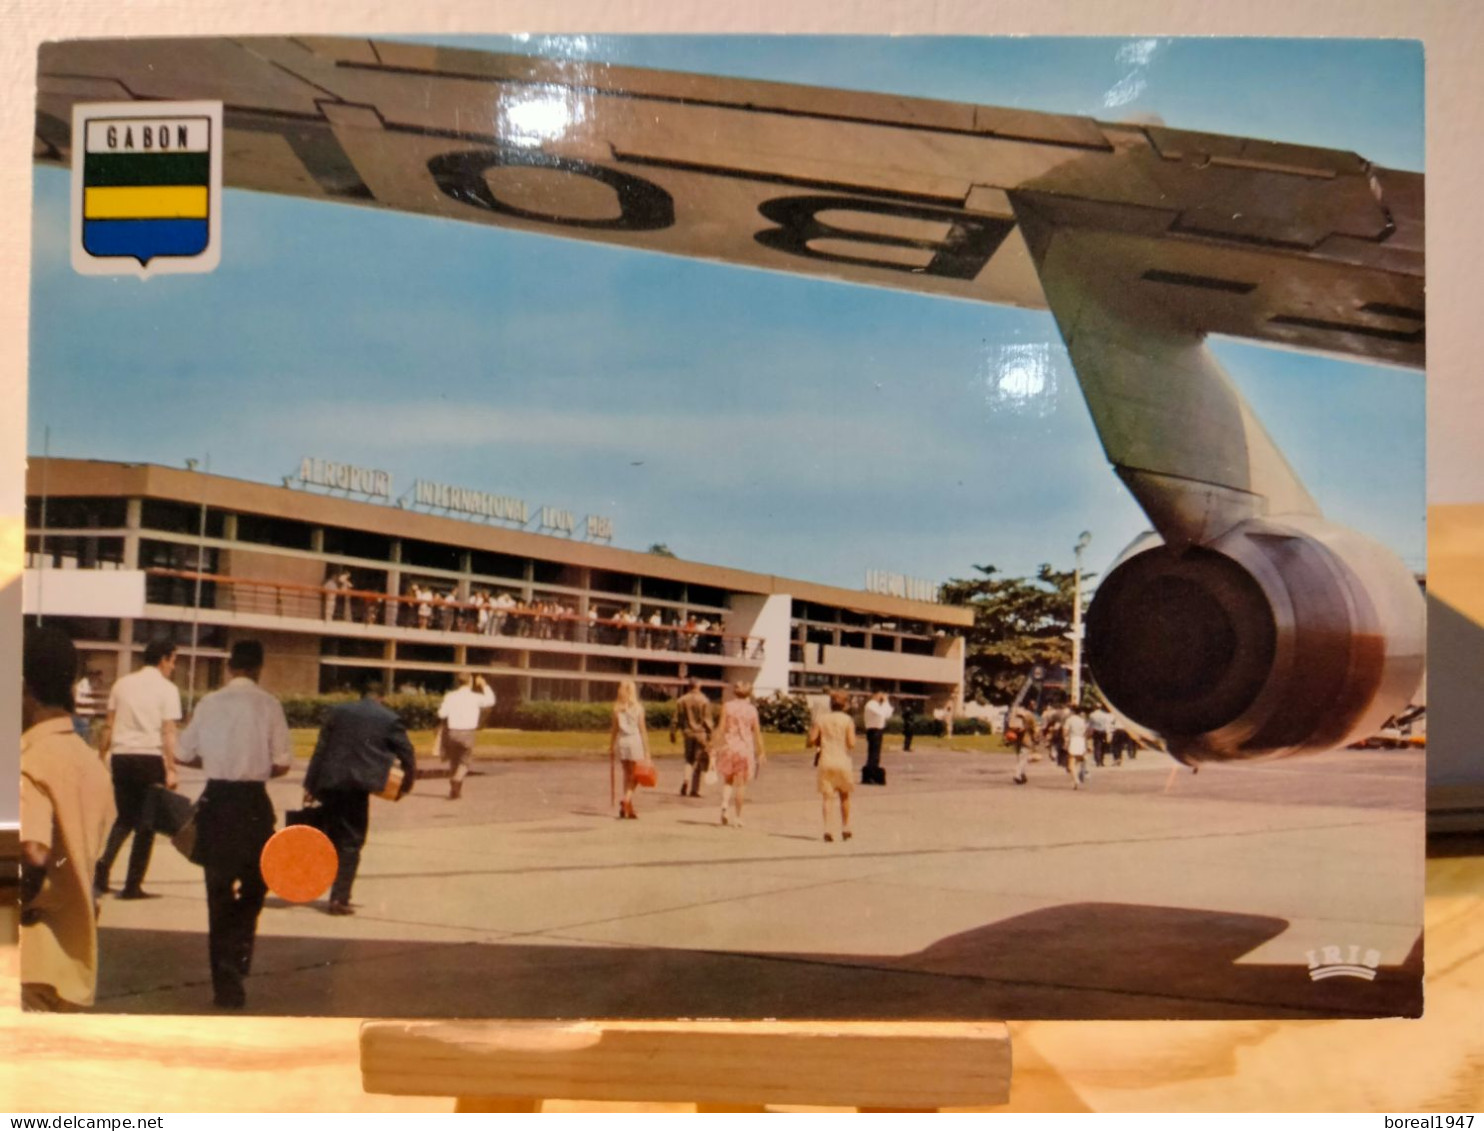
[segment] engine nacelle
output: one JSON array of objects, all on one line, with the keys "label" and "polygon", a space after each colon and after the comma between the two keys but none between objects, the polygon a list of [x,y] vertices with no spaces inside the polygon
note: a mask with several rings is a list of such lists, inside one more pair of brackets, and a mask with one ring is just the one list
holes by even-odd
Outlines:
[{"label": "engine nacelle", "polygon": [[1332,749],[1375,733],[1388,717],[1403,709],[1420,684],[1425,667],[1425,603],[1415,580],[1392,552],[1368,538],[1316,517],[1246,520],[1210,544],[1177,552],[1149,533],[1125,550],[1098,588],[1086,618],[1088,663],[1099,687],[1120,712],[1163,735],[1176,758],[1189,762],[1280,756]]}]

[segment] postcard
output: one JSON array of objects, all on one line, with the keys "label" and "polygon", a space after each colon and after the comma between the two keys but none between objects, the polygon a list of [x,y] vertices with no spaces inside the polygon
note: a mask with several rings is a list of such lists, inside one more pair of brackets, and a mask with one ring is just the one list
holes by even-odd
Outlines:
[{"label": "postcard", "polygon": [[1425,725],[1423,54],[1407,40],[533,36],[68,40],[40,50],[35,144],[22,799],[24,1002],[32,1009],[411,1017],[908,1019],[1361,1017],[1421,1014]]}]

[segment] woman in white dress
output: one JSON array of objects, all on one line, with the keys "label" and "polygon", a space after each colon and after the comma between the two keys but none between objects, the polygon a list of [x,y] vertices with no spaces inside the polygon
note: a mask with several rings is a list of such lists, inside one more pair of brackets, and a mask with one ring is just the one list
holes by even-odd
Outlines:
[{"label": "woman in white dress", "polygon": [[617,757],[623,768],[623,797],[620,805],[619,818],[636,819],[632,800],[636,784],[636,768],[642,765],[652,774],[653,768],[649,747],[644,709],[638,698],[635,683],[631,680],[620,681],[614,704],[610,737],[610,759]]},{"label": "woman in white dress", "polygon": [[815,721],[808,736],[807,745],[817,750],[817,786],[821,795],[824,841],[829,842],[835,840],[830,828],[831,797],[838,796],[841,819],[841,840],[849,840],[852,835],[850,828],[850,798],[853,786],[854,769],[850,754],[856,743],[856,732],[853,719],[846,711],[849,700],[845,692],[836,690],[829,693],[830,712]]}]

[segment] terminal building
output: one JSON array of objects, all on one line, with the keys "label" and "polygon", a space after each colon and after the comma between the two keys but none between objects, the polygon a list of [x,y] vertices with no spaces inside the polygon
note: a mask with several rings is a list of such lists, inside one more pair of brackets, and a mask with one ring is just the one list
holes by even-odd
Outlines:
[{"label": "terminal building", "polygon": [[466,667],[487,672],[502,699],[607,701],[622,678],[634,679],[647,697],[668,697],[690,676],[713,689],[737,680],[751,681],[756,693],[881,690],[929,709],[962,705],[965,630],[972,610],[880,592],[850,590],[583,541],[289,485],[270,485],[157,465],[52,458],[30,460],[27,479],[25,611],[67,628],[105,685],[138,665],[146,642],[162,635],[179,644],[177,680],[201,692],[221,685],[230,645],[239,638],[261,639],[269,656],[263,684],[279,695],[332,693],[377,677],[390,688],[441,691]]}]

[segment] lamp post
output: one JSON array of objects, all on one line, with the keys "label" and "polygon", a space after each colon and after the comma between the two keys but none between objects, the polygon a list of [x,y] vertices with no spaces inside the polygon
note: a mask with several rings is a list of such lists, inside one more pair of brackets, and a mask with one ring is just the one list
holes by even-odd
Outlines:
[{"label": "lamp post", "polygon": [[1091,541],[1091,533],[1083,530],[1078,537],[1074,550],[1075,558],[1073,623],[1071,635],[1072,639],[1072,665],[1070,689],[1071,702],[1075,705],[1081,702],[1082,637],[1083,639],[1081,582],[1082,568],[1082,554]]},{"label": "lamp post", "polygon": [[[205,569],[205,545],[207,517],[206,483],[203,476],[201,502],[199,512],[198,535],[195,569],[189,660],[187,679],[187,700],[194,712],[201,603],[202,599],[202,575]],[[201,462],[194,458],[186,458],[185,463],[188,472],[195,474]],[[209,454],[205,457],[206,469],[209,475],[210,459]]]}]

